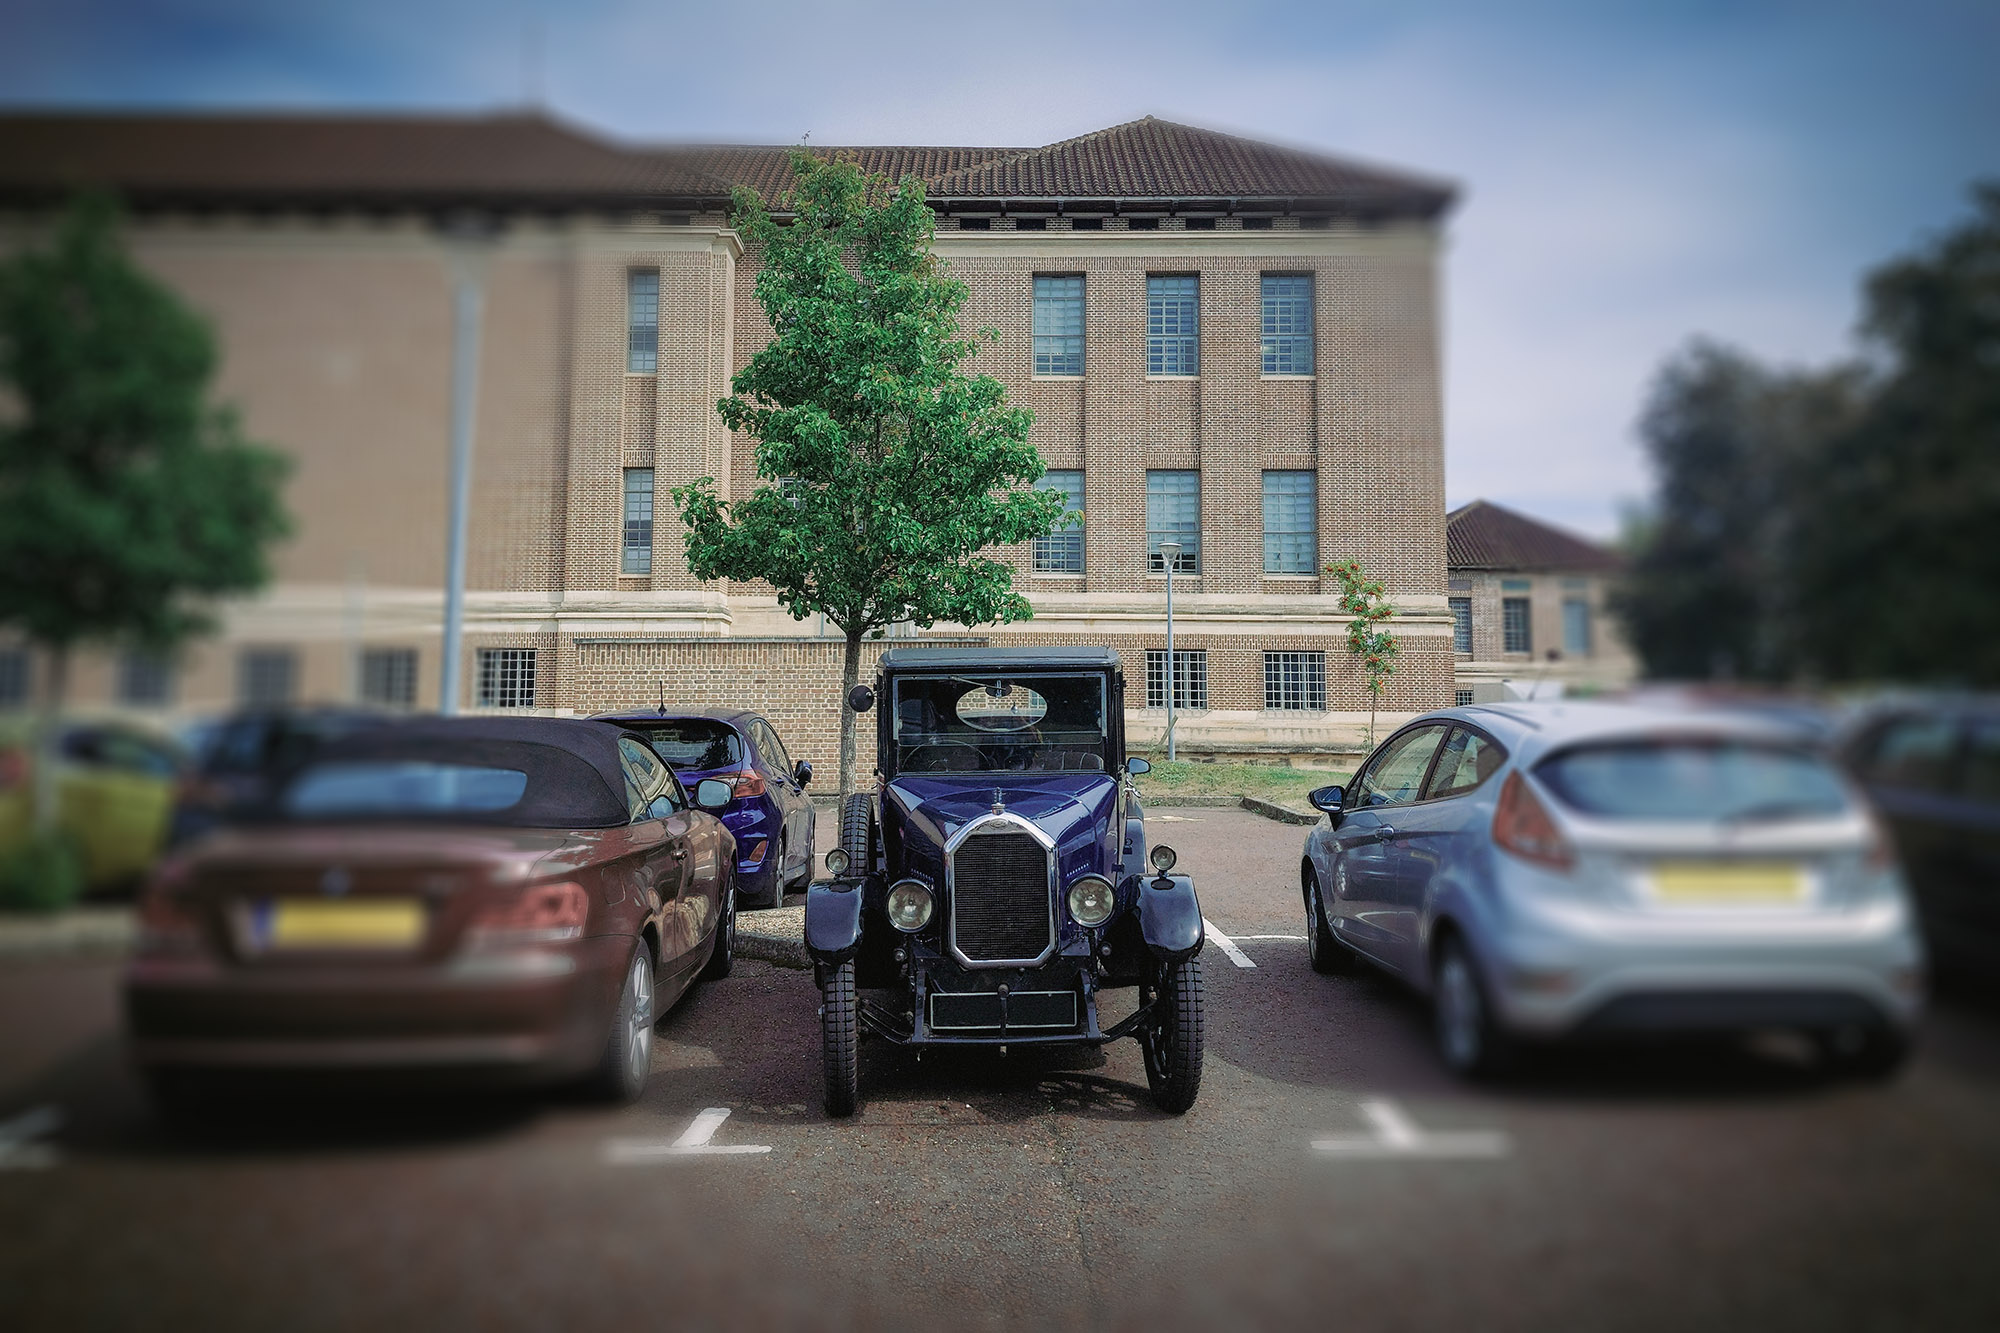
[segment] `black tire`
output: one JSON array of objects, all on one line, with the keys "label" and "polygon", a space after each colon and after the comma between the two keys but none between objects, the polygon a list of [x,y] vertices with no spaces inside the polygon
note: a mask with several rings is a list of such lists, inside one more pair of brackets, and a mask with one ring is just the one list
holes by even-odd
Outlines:
[{"label": "black tire", "polygon": [[1433,975],[1433,1030],[1440,1057],[1451,1071],[1466,1078],[1486,1078],[1501,1073],[1512,1064],[1514,1049],[1496,1022],[1485,981],[1468,948],[1454,935],[1444,940],[1437,950]]},{"label": "black tire", "polygon": [[1159,1108],[1173,1115],[1187,1112],[1197,1099],[1202,1071],[1205,1018],[1204,988],[1199,958],[1191,958],[1155,970],[1155,985],[1142,992],[1142,1002],[1152,999],[1157,1005],[1158,1018],[1141,1035],[1149,1086]]},{"label": "black tire", "polygon": [[737,896],[732,883],[721,895],[722,917],[714,933],[710,956],[700,976],[703,981],[721,980],[731,974],[735,957],[737,922]]},{"label": "black tire", "polygon": [[862,875],[873,870],[873,854],[876,826],[874,799],[866,793],[855,793],[844,798],[841,810],[839,847],[849,856],[851,874]]},{"label": "black tire", "polygon": [[774,910],[783,906],[786,892],[786,885],[784,879],[788,847],[781,834],[777,854],[777,858],[772,867],[771,882],[768,900],[760,905]]},{"label": "black tire", "polygon": [[638,1099],[649,1072],[655,997],[652,956],[642,940],[633,952],[599,1063],[586,1080],[586,1089],[596,1099],[625,1105]]},{"label": "black tire", "polygon": [[1820,1035],[1819,1045],[1829,1068],[1839,1075],[1871,1081],[1887,1081],[1900,1072],[1910,1056],[1913,1043],[1907,1034],[1885,1027],[1863,1029],[1840,1029]]},{"label": "black tire", "polygon": [[825,1111],[830,1117],[843,1118],[853,1114],[858,1100],[858,1001],[852,960],[840,964],[828,972],[822,990],[821,1020]]},{"label": "black tire", "polygon": [[1328,925],[1322,893],[1314,866],[1308,861],[1302,869],[1302,892],[1304,900],[1309,961],[1315,972],[1324,975],[1346,974],[1354,970],[1355,957],[1337,938]]}]

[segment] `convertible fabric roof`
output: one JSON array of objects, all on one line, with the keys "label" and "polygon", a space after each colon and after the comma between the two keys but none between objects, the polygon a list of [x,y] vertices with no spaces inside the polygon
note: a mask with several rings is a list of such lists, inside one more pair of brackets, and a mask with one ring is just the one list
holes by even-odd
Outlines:
[{"label": "convertible fabric roof", "polygon": [[622,729],[589,720],[533,717],[424,718],[352,735],[322,747],[300,773],[331,763],[365,760],[406,760],[487,765],[524,771],[529,778],[519,802],[507,809],[478,814],[452,813],[449,821],[545,828],[593,828],[623,825],[631,819],[617,745]]}]

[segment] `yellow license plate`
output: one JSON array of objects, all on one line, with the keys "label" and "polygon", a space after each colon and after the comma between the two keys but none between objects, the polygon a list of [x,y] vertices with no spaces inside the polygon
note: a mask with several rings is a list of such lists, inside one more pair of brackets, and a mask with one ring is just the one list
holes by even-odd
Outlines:
[{"label": "yellow license plate", "polygon": [[1692,905],[1788,905],[1802,903],[1807,893],[1807,876],[1800,865],[1757,863],[1659,863],[1650,872],[1654,896],[1662,902]]},{"label": "yellow license plate", "polygon": [[412,899],[386,899],[367,901],[321,901],[303,900],[280,900],[265,904],[263,942],[272,949],[394,949],[415,947],[423,937],[426,919],[422,903]]}]

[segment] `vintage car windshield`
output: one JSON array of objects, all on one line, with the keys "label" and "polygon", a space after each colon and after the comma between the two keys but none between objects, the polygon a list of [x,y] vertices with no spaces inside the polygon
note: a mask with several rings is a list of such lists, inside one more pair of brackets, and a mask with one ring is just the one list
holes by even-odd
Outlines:
[{"label": "vintage car windshield", "polygon": [[1008,674],[975,672],[945,676],[908,676],[895,680],[891,724],[898,772],[1066,771],[1104,772],[1107,752],[1107,679],[1101,674]]}]

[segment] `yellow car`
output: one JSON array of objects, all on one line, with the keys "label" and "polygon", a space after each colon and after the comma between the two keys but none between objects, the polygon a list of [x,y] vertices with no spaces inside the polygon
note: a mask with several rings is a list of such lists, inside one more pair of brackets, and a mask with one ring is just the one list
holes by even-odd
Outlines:
[{"label": "yellow car", "polygon": [[[59,829],[70,837],[81,854],[86,885],[98,887],[137,879],[150,868],[166,844],[179,783],[187,760],[179,745],[168,737],[127,721],[66,719],[58,723],[57,821]],[[21,847],[33,831],[38,728],[24,718],[0,723],[0,857]]]}]

